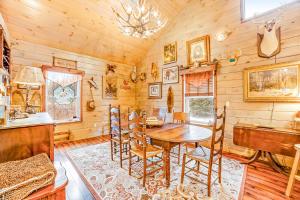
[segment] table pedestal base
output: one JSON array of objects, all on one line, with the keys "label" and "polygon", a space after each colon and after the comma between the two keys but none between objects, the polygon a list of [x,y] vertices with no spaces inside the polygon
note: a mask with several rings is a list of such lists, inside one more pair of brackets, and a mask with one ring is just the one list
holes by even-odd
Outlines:
[{"label": "table pedestal base", "polygon": [[270,166],[276,171],[285,175],[289,174],[288,173],[284,167],[279,163],[275,160],[272,154],[272,153],[265,151],[259,150],[255,152],[254,155],[251,156],[248,161],[242,162],[240,163],[243,164],[247,164],[249,165],[253,163],[254,162],[259,161],[259,158],[262,157],[266,157]]}]

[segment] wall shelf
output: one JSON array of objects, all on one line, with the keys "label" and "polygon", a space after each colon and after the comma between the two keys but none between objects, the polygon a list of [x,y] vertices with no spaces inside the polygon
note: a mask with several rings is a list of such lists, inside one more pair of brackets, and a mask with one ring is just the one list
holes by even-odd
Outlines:
[{"label": "wall shelf", "polygon": [[180,69],[180,70],[179,74],[182,75],[197,73],[205,72],[210,71],[215,71],[216,69],[216,64],[211,64],[209,65],[204,65],[200,67],[193,67],[186,69]]}]

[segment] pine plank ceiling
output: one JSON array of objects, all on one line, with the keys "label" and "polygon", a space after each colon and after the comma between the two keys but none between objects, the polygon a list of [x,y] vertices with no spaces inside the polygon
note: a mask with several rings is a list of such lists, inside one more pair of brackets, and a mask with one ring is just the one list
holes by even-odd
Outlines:
[{"label": "pine plank ceiling", "polygon": [[[119,4],[119,0],[0,0],[0,9],[9,31],[10,35],[14,38],[34,43],[87,55],[122,63],[133,64],[138,63],[158,37],[161,35],[165,28],[155,35],[148,39],[141,39],[125,36],[119,31],[111,7],[118,8]],[[147,2],[155,7],[167,18],[169,22],[181,11],[190,0],[148,0]]]}]

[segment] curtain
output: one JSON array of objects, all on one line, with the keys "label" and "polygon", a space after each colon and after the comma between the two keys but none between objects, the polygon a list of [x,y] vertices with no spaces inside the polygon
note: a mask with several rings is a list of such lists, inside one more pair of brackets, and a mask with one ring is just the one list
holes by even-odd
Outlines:
[{"label": "curtain", "polygon": [[69,85],[79,81],[82,80],[82,76],[81,75],[65,73],[61,72],[53,72],[51,71],[46,73],[46,79],[50,80],[57,83],[58,84],[62,87],[65,87]]},{"label": "curtain", "polygon": [[212,96],[213,94],[213,79],[212,72],[210,71],[206,72],[205,72],[190,74],[185,75],[185,96]]}]

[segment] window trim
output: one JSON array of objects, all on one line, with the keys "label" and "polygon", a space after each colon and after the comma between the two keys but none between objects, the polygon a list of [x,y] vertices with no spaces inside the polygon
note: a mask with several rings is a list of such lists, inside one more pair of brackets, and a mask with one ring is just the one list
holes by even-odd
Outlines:
[{"label": "window trim", "polygon": [[[268,15],[277,10],[277,9],[282,7],[281,5],[280,7],[269,10],[258,15],[245,19],[245,0],[240,0],[240,17],[241,23],[245,23],[252,20],[263,16]],[[284,5],[291,5],[296,3],[300,3],[299,2],[298,0],[295,0],[291,2]]]},{"label": "window trim", "polygon": [[[209,70],[196,70],[194,73],[202,72],[207,71],[212,71],[213,83],[213,95],[212,95],[214,102],[214,106],[218,105],[217,104],[217,64],[211,64]],[[184,70],[181,72],[182,86],[182,112],[185,112],[185,106],[186,102],[185,97],[186,83],[185,85],[186,78],[186,74],[190,74],[189,69],[188,70]],[[192,124],[194,124],[200,126],[204,126],[209,127],[209,125],[205,124],[189,122]]]},{"label": "window trim", "polygon": [[[46,73],[47,71],[64,73],[73,74],[82,76],[82,78],[84,77],[85,73],[85,72],[80,70],[67,68],[63,67],[55,66],[42,65],[42,71],[45,79],[46,75]],[[77,123],[81,123],[83,120],[83,83],[82,79],[80,82],[80,120],[76,121],[58,122],[56,123],[58,124],[62,124]],[[42,101],[43,103],[42,108],[42,112],[46,112],[46,84],[42,85]]]}]

